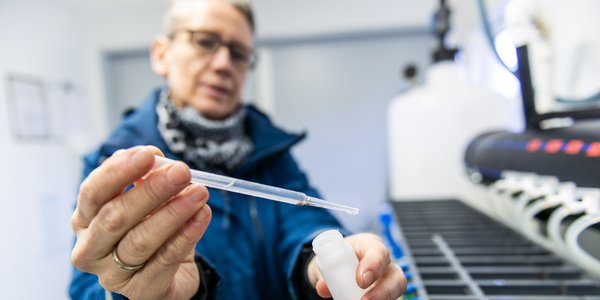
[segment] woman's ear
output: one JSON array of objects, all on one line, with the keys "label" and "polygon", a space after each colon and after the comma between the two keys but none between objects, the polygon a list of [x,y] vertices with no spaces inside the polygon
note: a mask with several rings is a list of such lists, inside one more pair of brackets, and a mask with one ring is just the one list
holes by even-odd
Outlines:
[{"label": "woman's ear", "polygon": [[168,63],[166,59],[167,49],[169,47],[170,39],[165,36],[160,36],[155,39],[152,45],[150,50],[151,64],[153,71],[157,74],[161,76],[166,77],[168,72]]}]

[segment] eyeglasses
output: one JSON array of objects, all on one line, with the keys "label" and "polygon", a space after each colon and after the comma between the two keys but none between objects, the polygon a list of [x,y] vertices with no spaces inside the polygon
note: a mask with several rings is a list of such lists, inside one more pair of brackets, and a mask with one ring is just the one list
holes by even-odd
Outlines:
[{"label": "eyeglasses", "polygon": [[254,50],[235,42],[229,43],[225,43],[218,34],[209,31],[195,30],[188,30],[184,29],[176,31],[169,36],[172,40],[177,32],[187,32],[189,35],[189,41],[198,52],[199,56],[206,56],[215,54],[224,45],[229,51],[230,56],[234,65],[239,71],[243,71],[253,68],[257,60],[257,56]]}]

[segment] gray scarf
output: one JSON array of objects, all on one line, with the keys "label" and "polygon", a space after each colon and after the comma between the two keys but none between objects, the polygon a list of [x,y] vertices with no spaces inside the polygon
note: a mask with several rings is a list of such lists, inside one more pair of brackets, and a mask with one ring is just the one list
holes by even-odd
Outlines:
[{"label": "gray scarf", "polygon": [[232,174],[239,166],[253,151],[253,144],[245,132],[245,125],[246,109],[242,106],[231,116],[223,120],[211,120],[206,118],[193,108],[188,106],[178,109],[170,101],[167,90],[162,91],[156,110],[158,117],[158,129],[170,151],[180,156],[194,168],[206,171],[224,174]]}]

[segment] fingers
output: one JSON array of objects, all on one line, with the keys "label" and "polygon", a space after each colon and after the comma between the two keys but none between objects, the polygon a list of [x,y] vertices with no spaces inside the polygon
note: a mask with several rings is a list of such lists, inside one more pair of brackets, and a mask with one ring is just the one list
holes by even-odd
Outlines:
[{"label": "fingers", "polygon": [[359,260],[359,264],[356,275],[356,281],[362,289],[367,288],[380,277],[387,269],[391,262],[390,253],[379,237],[373,234],[364,233],[351,236],[347,238],[349,243],[353,246]]},{"label": "fingers", "polygon": [[362,298],[363,300],[368,299],[390,299],[388,300],[398,299],[404,292],[406,288],[407,281],[402,271],[399,267],[394,264],[389,264],[386,269],[382,276],[370,287]]},{"label": "fingers", "polygon": [[92,172],[81,185],[77,202],[77,206],[72,219],[72,226],[75,231],[87,227],[103,205],[117,196],[122,193],[123,189],[148,172],[151,168],[154,162],[153,155],[162,154],[156,147],[146,146],[141,146],[132,148],[116,154],[108,158],[102,165]]},{"label": "fingers", "polygon": [[317,266],[315,257],[314,256],[308,264],[307,269],[307,275],[310,282],[315,288],[319,296],[323,298],[331,298],[331,294]]},{"label": "fingers", "polygon": [[362,299],[396,299],[401,296],[406,288],[406,279],[402,271],[396,264],[392,263],[389,251],[378,236],[372,234],[364,233],[347,237],[348,242],[351,244],[356,253],[359,260],[359,264],[356,275],[356,281],[361,288],[366,289],[366,292]]},{"label": "fingers", "polygon": [[[119,269],[110,259],[104,259],[102,268],[105,272],[100,275],[101,285],[108,290],[118,291],[132,299],[146,299],[148,295],[161,295],[161,299],[177,299],[190,298],[198,289],[199,276],[197,267],[194,260],[194,248],[204,233],[211,219],[211,212],[208,205],[203,204],[200,208],[185,219],[181,215],[178,222],[184,224],[175,229],[169,238],[154,251],[149,258],[144,259],[145,265],[140,271],[133,273]],[[127,248],[127,237],[119,243],[117,250],[121,259],[129,264],[126,260],[126,253],[131,253]],[[153,219],[164,217],[162,210],[167,209],[168,205],[143,222],[146,223]],[[174,200],[169,202],[180,201],[189,201],[185,199]]]},{"label": "fingers", "polygon": [[[194,259],[194,247],[206,230],[211,217],[210,209],[207,204],[208,192],[204,186],[190,183],[190,168],[181,162],[169,163],[153,170],[154,156],[163,154],[155,147],[147,146],[132,148],[115,154],[89,175],[80,188],[77,207],[72,218],[72,226],[78,237],[71,258],[73,265],[82,271],[97,275],[102,286],[109,290],[146,300],[151,295],[170,295],[165,298],[190,298],[198,288],[198,271]],[[133,271],[122,269],[113,261],[113,249],[122,263],[126,265],[144,265],[141,269]],[[135,188],[123,192],[130,184],[135,184]]]},{"label": "fingers", "polygon": [[[159,287],[161,283],[166,285],[175,276],[185,276],[188,283],[191,276],[199,277],[198,272],[194,259],[194,247],[201,238],[209,224],[211,217],[211,211],[208,205],[204,205],[171,239],[164,244],[148,262],[137,280],[145,284],[139,284],[143,286],[150,281],[158,283]],[[193,295],[198,289],[198,285],[190,286],[183,286],[180,284],[176,286],[171,285],[163,287],[168,295],[176,295],[180,294],[185,295]],[[187,297],[174,297],[168,296],[167,298],[181,299]],[[187,271],[181,273],[182,269]]]},{"label": "fingers", "polygon": [[[148,261],[151,256],[172,236],[176,234],[179,229],[198,212],[200,214],[196,216],[200,221],[204,221],[211,212],[205,204],[208,197],[207,189],[202,186],[195,184],[189,186],[151,216],[127,232],[125,236],[120,240],[117,246],[117,252],[120,259],[130,265],[138,265]],[[188,236],[186,231],[183,231],[183,238]],[[198,240],[194,240],[184,244],[187,245]],[[179,263],[182,258],[178,260],[172,261]]]},{"label": "fingers", "polygon": [[[365,293],[361,299],[363,300],[370,299],[379,299],[392,300],[397,299],[405,292],[407,281],[401,269],[397,265],[390,263],[385,266],[381,276],[378,276],[373,283],[366,289]],[[319,273],[318,280],[315,286],[316,290],[320,297],[329,298],[332,296],[325,282]]]},{"label": "fingers", "polygon": [[[375,289],[374,295],[393,295],[399,290],[404,290],[406,283],[402,271],[393,264],[392,264],[389,251],[380,238],[376,235],[368,233],[362,233],[346,237],[346,241],[351,245],[355,252],[359,261],[359,264],[355,275],[355,279],[359,287],[370,290]],[[330,292],[320,274],[318,274],[318,280],[315,286],[318,294],[322,297],[331,297]],[[368,299],[396,299],[401,294],[394,298],[365,298]],[[404,279],[404,283],[400,282]]]},{"label": "fingers", "polygon": [[323,298],[330,298],[332,297],[331,293],[328,288],[327,285],[322,277],[320,277],[315,286],[315,290],[316,289],[318,295]]},{"label": "fingers", "polygon": [[[102,257],[109,253],[117,242],[132,228],[144,219],[153,211],[165,203],[176,194],[189,185],[190,175],[189,168],[180,162],[163,166],[153,172],[135,188],[104,204],[85,232],[77,238],[83,238],[84,246],[90,246],[88,255],[92,257]],[[208,196],[206,191],[204,197]],[[152,235],[157,234],[153,231]]]}]

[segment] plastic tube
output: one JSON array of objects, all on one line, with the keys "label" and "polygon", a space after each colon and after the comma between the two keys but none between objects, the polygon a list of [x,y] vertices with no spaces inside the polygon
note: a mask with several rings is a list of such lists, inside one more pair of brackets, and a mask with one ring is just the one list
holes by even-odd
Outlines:
[{"label": "plastic tube", "polygon": [[516,193],[522,190],[521,178],[524,174],[508,171],[502,173],[503,178],[495,182],[491,187],[491,194],[492,204],[494,208],[493,212],[497,218],[505,223],[510,223],[510,221],[513,217],[511,212],[513,203],[512,196]]},{"label": "plastic tube", "polygon": [[553,212],[548,221],[546,228],[550,239],[554,244],[553,249],[568,258],[568,249],[565,241],[562,222],[568,216],[586,213],[590,215],[600,212],[600,190],[596,188],[577,188],[577,198],[572,201],[566,201],[563,206]]},{"label": "plastic tube", "polygon": [[547,224],[547,229],[548,235],[550,239],[554,244],[553,249],[563,255],[567,253],[567,247],[565,241],[562,236],[561,226],[564,219],[569,216],[581,213],[585,211],[584,205],[580,203],[575,202],[566,204],[553,212],[550,217]]},{"label": "plastic tube", "polygon": [[[515,216],[520,216],[521,214],[517,208],[522,198],[523,199],[528,199],[531,195],[533,190],[537,190],[535,188],[537,181],[538,176],[534,174],[528,174],[523,177],[520,183],[521,187],[521,193],[520,193],[511,199],[510,204],[508,208],[509,212],[507,214],[511,217],[508,220],[507,224],[516,229],[520,229],[521,221]],[[538,195],[534,197],[539,197]]]},{"label": "plastic tube", "polygon": [[561,183],[559,188],[558,193],[548,195],[541,199],[526,207],[522,216],[523,232],[539,242],[551,247],[551,240],[541,233],[541,224],[534,216],[547,209],[554,208],[564,204],[572,202],[576,200],[576,187],[574,183],[570,182],[564,182],[566,183]]},{"label": "plastic tube", "polygon": [[[301,206],[306,205],[316,207],[345,212],[352,215],[357,215],[360,209],[309,196],[300,192],[285,189],[235,178],[211,173],[198,170],[191,169],[191,182],[199,183],[212,188],[258,197],[265,199]],[[155,156],[155,168],[162,165],[173,162],[173,160],[159,156]]]},{"label": "plastic tube", "polygon": [[582,232],[591,226],[600,223],[600,213],[587,215],[581,217],[571,224],[566,231],[565,238],[566,245],[572,256],[580,265],[583,268],[594,275],[600,277],[600,261],[582,249],[578,241],[578,239]]},{"label": "plastic tube", "polygon": [[559,182],[557,178],[549,176],[541,176],[536,178],[536,181],[530,186],[526,186],[524,192],[516,201],[514,207],[514,212],[513,221],[516,228],[523,232],[528,230],[527,229],[528,224],[522,220],[524,215],[529,203],[532,201],[536,202],[542,200],[548,195],[551,195],[557,193]]}]

